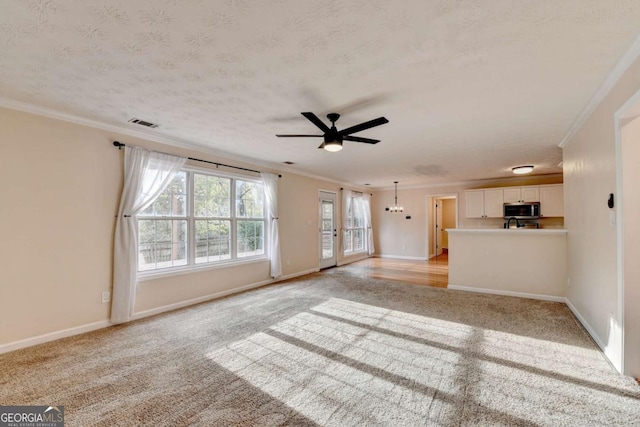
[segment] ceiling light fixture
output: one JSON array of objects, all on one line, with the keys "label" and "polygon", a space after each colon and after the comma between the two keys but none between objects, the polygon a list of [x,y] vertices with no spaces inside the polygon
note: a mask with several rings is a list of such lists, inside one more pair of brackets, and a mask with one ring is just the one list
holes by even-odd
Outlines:
[{"label": "ceiling light fixture", "polygon": [[403,212],[403,207],[398,205],[397,199],[397,187],[398,181],[394,181],[395,190],[394,205],[386,208],[385,211],[392,212],[392,213],[399,212]]},{"label": "ceiling light fixture", "polygon": [[530,165],[526,165],[524,166],[520,166],[514,167],[512,168],[512,172],[515,174],[526,174],[532,172],[534,168],[534,166]]},{"label": "ceiling light fixture", "polygon": [[327,151],[332,152],[336,152],[342,150],[342,141],[337,140],[334,140],[330,141],[325,141],[323,144],[322,148]]}]

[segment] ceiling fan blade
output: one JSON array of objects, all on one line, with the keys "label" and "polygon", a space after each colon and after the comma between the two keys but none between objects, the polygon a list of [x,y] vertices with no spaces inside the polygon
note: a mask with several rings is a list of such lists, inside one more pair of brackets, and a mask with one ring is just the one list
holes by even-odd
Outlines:
[{"label": "ceiling fan blade", "polygon": [[373,144],[377,144],[380,140],[365,138],[353,136],[344,136],[343,139],[344,140],[352,141],[357,142]]},{"label": "ceiling fan blade", "polygon": [[339,134],[343,136],[358,132],[390,122],[385,117],[381,117],[376,119],[353,126],[349,128],[344,129],[338,132]]},{"label": "ceiling fan blade", "polygon": [[275,136],[280,137],[322,137],[325,135],[307,135],[291,134],[281,135],[283,134],[278,134]]},{"label": "ceiling fan blade", "polygon": [[302,112],[301,114],[314,124],[320,129],[324,132],[326,133],[330,131],[330,128],[317,117],[314,113],[310,112]]}]

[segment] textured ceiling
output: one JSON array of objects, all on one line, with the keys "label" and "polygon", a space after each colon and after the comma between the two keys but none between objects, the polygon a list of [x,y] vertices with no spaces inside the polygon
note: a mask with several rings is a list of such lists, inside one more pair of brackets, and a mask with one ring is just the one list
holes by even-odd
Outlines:
[{"label": "textured ceiling", "polygon": [[[323,1],[278,0],[262,1],[228,0],[210,1],[182,0],[0,0],[0,93],[2,97],[109,124],[137,129],[126,120],[135,117],[160,124],[153,133],[217,150],[269,162],[293,161],[299,170],[342,181],[387,188],[396,179],[403,185],[431,184],[510,176],[510,167],[520,164],[534,164],[536,174],[560,173],[561,150],[557,145],[593,94],[639,34],[640,4],[639,0],[431,1],[345,0]],[[334,154],[316,148],[322,139],[275,138],[276,133],[317,133],[313,125],[298,113],[311,110],[323,119],[329,111],[343,114],[336,126],[340,129],[383,115],[391,123],[356,134],[383,140],[377,145],[346,142],[343,151]]]}]

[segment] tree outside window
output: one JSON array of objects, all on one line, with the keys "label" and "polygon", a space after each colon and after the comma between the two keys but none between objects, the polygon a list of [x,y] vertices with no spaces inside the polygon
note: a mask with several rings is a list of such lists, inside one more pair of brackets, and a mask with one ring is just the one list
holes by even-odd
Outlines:
[{"label": "tree outside window", "polygon": [[138,271],[142,272],[188,266],[231,261],[242,258],[260,257],[265,255],[265,210],[262,182],[245,179],[239,179],[197,172],[181,171],[162,194],[138,216]]}]

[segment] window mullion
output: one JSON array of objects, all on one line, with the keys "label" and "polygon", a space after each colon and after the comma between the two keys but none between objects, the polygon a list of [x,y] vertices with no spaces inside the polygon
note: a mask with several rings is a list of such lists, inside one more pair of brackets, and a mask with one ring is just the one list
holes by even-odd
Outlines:
[{"label": "window mullion", "polygon": [[237,228],[236,205],[236,180],[231,178],[230,205],[231,239],[230,246],[231,244],[231,259],[237,259]]},{"label": "window mullion", "polygon": [[188,204],[187,208],[188,224],[187,223],[188,229],[189,249],[188,256],[188,265],[192,266],[195,265],[196,252],[195,235],[195,203],[194,190],[195,186],[194,181],[194,173],[189,171],[187,175],[188,177],[187,181],[188,187],[187,189],[188,193]]}]

